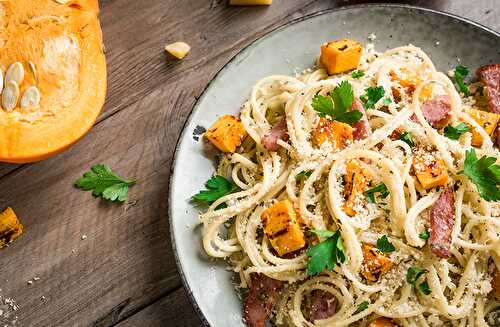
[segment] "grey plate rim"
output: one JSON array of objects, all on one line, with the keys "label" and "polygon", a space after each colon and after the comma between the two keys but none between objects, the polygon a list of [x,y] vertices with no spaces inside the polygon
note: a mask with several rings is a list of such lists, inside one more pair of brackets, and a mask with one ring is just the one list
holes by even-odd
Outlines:
[{"label": "grey plate rim", "polygon": [[182,127],[182,131],[177,139],[174,153],[174,157],[170,167],[168,205],[168,215],[170,239],[177,269],[181,278],[181,282],[187,293],[189,299],[203,325],[207,327],[216,327],[210,325],[192,292],[181,265],[173,229],[172,218],[173,220],[172,207],[170,204],[173,200],[172,187],[172,183],[177,163],[177,156],[180,149],[180,142],[183,137],[187,133],[186,126],[191,122],[193,114],[205,96],[213,81],[244,51],[255,46],[262,40],[283,29],[314,17],[331,13],[336,12],[354,9],[360,9],[372,7],[385,7],[409,9],[417,10],[440,15],[448,17],[476,27],[496,36],[500,39],[500,33],[486,26],[461,16],[438,10],[405,4],[377,3],[365,3],[367,4],[350,5],[318,11],[304,16],[299,17],[279,26],[275,27],[242,48],[221,67],[207,84],[191,109]]}]

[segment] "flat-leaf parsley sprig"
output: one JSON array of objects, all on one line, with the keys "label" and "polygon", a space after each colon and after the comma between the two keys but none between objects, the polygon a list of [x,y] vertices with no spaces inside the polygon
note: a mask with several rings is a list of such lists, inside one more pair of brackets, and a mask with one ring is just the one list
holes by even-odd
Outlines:
[{"label": "flat-leaf parsley sprig", "polygon": [[135,182],[137,181],[124,179],[114,172],[111,168],[104,164],[99,164],[91,167],[90,171],[84,173],[82,177],[77,180],[74,185],[78,188],[87,191],[92,191],[92,195],[95,197],[101,197],[107,201],[123,202],[127,200],[129,187],[137,183]]},{"label": "flat-leaf parsley sprig", "polygon": [[206,189],[200,191],[196,194],[192,196],[192,200],[203,203],[211,204],[220,198],[228,194],[234,193],[239,188],[232,182],[231,182],[222,176],[216,175],[209,179],[205,184]]},{"label": "flat-leaf parsley sprig", "polygon": [[306,253],[308,257],[310,257],[307,267],[307,275],[311,276],[322,273],[326,269],[331,271],[339,264],[345,262],[346,257],[342,239],[339,229],[335,232],[324,230],[312,230],[310,231],[321,237],[327,239],[308,248]]},{"label": "flat-leaf parsley sprig", "polygon": [[497,158],[493,157],[484,156],[478,159],[474,149],[466,150],[466,155],[464,163],[464,169],[462,173],[465,175],[475,184],[479,194],[482,198],[488,201],[500,201],[500,191],[498,187],[500,183],[500,166],[496,162]]},{"label": "flat-leaf parsley sprig", "polygon": [[352,125],[359,121],[362,117],[362,113],[357,110],[351,110],[354,99],[354,95],[352,86],[348,81],[343,81],[330,92],[328,96],[323,96],[318,94],[313,97],[312,104],[313,109],[318,112],[319,117],[324,117],[329,116],[334,120]]}]

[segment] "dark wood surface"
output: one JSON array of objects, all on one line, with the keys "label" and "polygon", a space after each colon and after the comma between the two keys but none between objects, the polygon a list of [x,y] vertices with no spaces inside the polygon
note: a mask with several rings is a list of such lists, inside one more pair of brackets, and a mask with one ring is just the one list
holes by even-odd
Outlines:
[{"label": "dark wood surface", "polygon": [[[243,47],[269,31],[294,19],[320,10],[359,3],[364,1],[276,0],[271,7],[228,7],[225,0],[102,0],[101,22],[104,34],[109,73],[106,105],[96,125],[85,138],[65,153],[39,163],[23,165],[0,164],[0,207],[13,206],[25,226],[25,234],[7,248],[0,251],[0,294],[14,299],[19,305],[17,326],[118,326],[122,327],[197,326],[201,324],[192,307],[181,284],[170,244],[167,209],[169,175],[175,144],[190,110],[208,82],[223,65]],[[75,190],[71,184],[94,163],[106,163],[123,175],[141,180],[131,191],[129,202],[121,206],[94,200],[89,193]],[[497,0],[444,0],[426,1],[406,1],[406,3],[442,10],[467,17],[500,32],[500,7]],[[169,60],[162,50],[165,44],[175,40],[184,40],[192,46],[192,51],[184,61]],[[35,277],[40,277],[31,286],[27,283]]]}]

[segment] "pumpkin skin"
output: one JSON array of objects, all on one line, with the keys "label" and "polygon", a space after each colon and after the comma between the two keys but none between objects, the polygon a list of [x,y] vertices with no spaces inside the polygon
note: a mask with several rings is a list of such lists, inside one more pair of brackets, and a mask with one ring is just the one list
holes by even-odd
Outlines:
[{"label": "pumpkin skin", "polygon": [[[11,113],[0,108],[0,161],[14,163],[23,163],[41,160],[58,153],[66,149],[85,135],[95,122],[103,106],[106,92],[106,64],[103,50],[102,35],[98,17],[98,0],[71,0],[63,4],[50,0],[1,0],[0,5],[0,67],[4,73],[13,62],[22,62],[25,69],[25,78],[20,87],[21,93],[31,85],[37,86],[41,94],[39,106],[21,109],[19,105]],[[29,69],[28,61],[33,63],[36,68],[37,80]]]}]

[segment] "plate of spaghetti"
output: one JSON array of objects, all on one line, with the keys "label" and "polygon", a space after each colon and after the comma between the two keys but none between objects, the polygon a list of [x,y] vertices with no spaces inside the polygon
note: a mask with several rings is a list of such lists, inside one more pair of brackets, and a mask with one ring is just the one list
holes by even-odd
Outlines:
[{"label": "plate of spaghetti", "polygon": [[259,39],[232,59],[208,86],[194,108],[178,144],[171,183],[170,206],[172,240],[183,280],[204,323],[211,326],[370,326],[500,326],[500,149],[500,34],[479,25],[447,14],[401,5],[369,5],[330,11],[299,19]]}]

